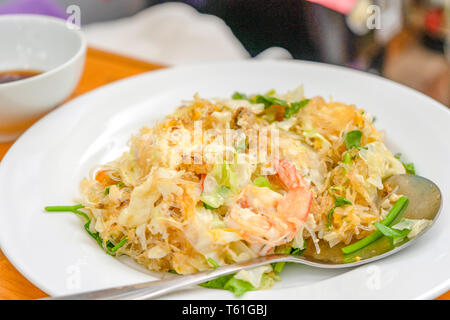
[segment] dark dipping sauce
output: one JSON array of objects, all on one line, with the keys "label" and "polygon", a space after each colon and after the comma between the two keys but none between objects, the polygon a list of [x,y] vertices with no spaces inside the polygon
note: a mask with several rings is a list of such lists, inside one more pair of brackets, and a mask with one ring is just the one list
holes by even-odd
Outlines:
[{"label": "dark dipping sauce", "polygon": [[21,80],[36,76],[42,73],[41,71],[29,70],[12,70],[8,71],[4,71],[0,72],[0,84],[12,82]]}]

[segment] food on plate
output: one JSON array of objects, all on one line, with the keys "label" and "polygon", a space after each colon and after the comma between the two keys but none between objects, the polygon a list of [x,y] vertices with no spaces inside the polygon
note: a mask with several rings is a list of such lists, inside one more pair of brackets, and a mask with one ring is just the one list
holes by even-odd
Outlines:
[{"label": "food on plate", "polygon": [[[364,258],[358,251],[384,236],[394,245],[406,240],[427,226],[427,222],[400,218],[409,200],[383,184],[384,179],[395,174],[414,173],[414,165],[402,163],[383,143],[383,134],[375,128],[373,117],[362,109],[333,100],[327,101],[321,97],[305,98],[301,87],[280,95],[273,90],[263,95],[234,94],[231,98],[204,99],[196,95],[152,128],[144,127],[131,138],[128,151],[115,160],[95,168],[91,177],[81,180],[80,205],[65,207],[47,207],[47,211],[69,211],[84,217],[86,230],[109,255],[127,255],[150,270],[187,274],[274,253],[309,254],[320,259],[333,259],[325,254],[332,248],[338,248],[341,260],[348,262]],[[237,273],[204,283],[203,287],[227,289],[239,295],[249,290],[268,288],[278,279],[284,262]]]}]

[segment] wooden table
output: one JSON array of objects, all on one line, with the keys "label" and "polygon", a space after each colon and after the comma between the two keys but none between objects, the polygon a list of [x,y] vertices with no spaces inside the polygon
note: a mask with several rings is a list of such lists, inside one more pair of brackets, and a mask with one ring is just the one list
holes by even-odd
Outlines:
[{"label": "wooden table", "polygon": [[[163,68],[161,65],[152,64],[90,48],[89,48],[84,72],[80,82],[77,88],[70,99],[101,86],[114,81],[140,73]],[[46,297],[46,294],[31,283],[25,278],[14,268],[0,250],[0,299],[34,299]],[[0,143],[0,161],[12,144],[13,143]],[[450,292],[447,293],[437,299],[450,300]]]}]

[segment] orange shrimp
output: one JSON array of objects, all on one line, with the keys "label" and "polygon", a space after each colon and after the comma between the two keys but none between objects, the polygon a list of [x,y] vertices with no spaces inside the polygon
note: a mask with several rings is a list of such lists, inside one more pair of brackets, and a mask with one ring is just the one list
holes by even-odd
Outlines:
[{"label": "orange shrimp", "polygon": [[108,171],[106,170],[101,170],[97,172],[95,176],[95,180],[102,184],[107,185],[113,184],[116,182],[108,175]]},{"label": "orange shrimp", "polygon": [[225,218],[225,222],[232,228],[236,229],[241,235],[243,239],[250,243],[262,244],[269,248],[285,244],[291,241],[298,232],[309,214],[312,200],[312,193],[307,189],[306,184],[300,174],[289,160],[277,160],[273,163],[277,176],[288,191],[284,196],[265,187],[259,187],[252,185],[247,185],[239,195],[235,205],[232,206]]},{"label": "orange shrimp", "polygon": [[292,162],[286,159],[272,159],[271,164],[274,168],[277,175],[281,183],[286,190],[291,190],[300,187],[307,188],[307,185],[300,173]]}]

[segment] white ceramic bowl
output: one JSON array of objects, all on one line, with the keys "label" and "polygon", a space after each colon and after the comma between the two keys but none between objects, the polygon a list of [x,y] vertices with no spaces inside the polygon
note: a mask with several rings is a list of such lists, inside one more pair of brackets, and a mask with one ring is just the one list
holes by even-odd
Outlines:
[{"label": "white ceramic bowl", "polygon": [[17,81],[0,84],[0,141],[7,141],[15,138],[33,121],[68,98],[78,83],[84,66],[86,50],[86,41],[81,32],[67,25],[66,21],[51,17],[35,15],[1,15],[0,20],[0,72],[15,70],[34,70],[43,72],[43,74]]}]

